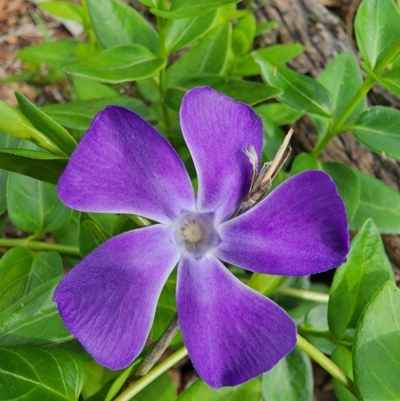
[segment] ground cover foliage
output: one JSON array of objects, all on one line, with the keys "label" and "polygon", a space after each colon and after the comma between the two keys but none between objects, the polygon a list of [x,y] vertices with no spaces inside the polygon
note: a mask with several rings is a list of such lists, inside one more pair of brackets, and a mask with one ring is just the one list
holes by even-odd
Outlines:
[{"label": "ground cover foliage", "polygon": [[[351,131],[360,143],[372,151],[400,161],[400,111],[386,106],[369,106],[366,96],[374,85],[379,85],[400,96],[400,5],[392,0],[363,0],[357,12],[354,25],[360,59],[349,53],[340,53],[315,80],[286,67],[286,63],[304,51],[300,44],[276,45],[256,50],[253,45],[258,35],[275,28],[272,22],[257,23],[250,6],[230,0],[213,1],[175,0],[171,4],[163,0],[140,0],[141,6],[135,8],[120,0],[83,0],[79,2],[53,1],[39,4],[46,13],[80,24],[86,34],[84,40],[57,40],[24,48],[15,56],[24,62],[25,72],[5,78],[6,82],[27,82],[35,87],[50,82],[69,82],[72,92],[68,101],[37,106],[21,93],[15,93],[18,108],[0,101],[0,207],[2,230],[11,225],[20,233],[1,237],[0,246],[6,250],[0,260],[0,400],[125,400],[266,400],[311,400],[313,396],[312,359],[332,375],[335,394],[339,401],[366,400],[400,400],[400,384],[397,379],[400,360],[400,290],[396,287],[392,268],[381,241],[381,234],[400,234],[400,194],[379,180],[340,163],[321,161],[320,154],[334,137]],[[64,273],[106,240],[116,235],[149,224],[139,216],[77,212],[65,206],[58,198],[55,187],[72,154],[96,113],[109,104],[124,106],[140,115],[161,131],[181,156],[196,186],[194,167],[180,131],[178,114],[183,97],[191,88],[206,85],[250,106],[262,117],[265,133],[262,161],[272,161],[289,125],[306,115],[313,119],[319,137],[311,153],[290,158],[273,183],[278,185],[297,173],[313,169],[325,171],[334,181],[345,204],[349,227],[354,235],[346,262],[336,271],[331,285],[314,284],[309,278],[274,276],[257,273],[247,274],[233,266],[230,270],[250,287],[271,298],[287,311],[297,325],[299,345],[270,371],[239,386],[213,390],[199,379],[178,395],[176,385],[166,371],[183,360],[186,354],[180,334],[173,335],[167,356],[140,379],[133,377],[153,346],[151,341],[129,368],[115,372],[98,365],[65,328],[52,297],[55,289]],[[176,314],[175,294],[176,275],[174,271],[162,291],[149,339],[159,340]]]}]

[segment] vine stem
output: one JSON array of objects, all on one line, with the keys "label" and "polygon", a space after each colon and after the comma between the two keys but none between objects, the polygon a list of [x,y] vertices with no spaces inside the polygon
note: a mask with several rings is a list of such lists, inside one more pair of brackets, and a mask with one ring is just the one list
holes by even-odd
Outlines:
[{"label": "vine stem", "polygon": [[139,379],[126,389],[118,396],[113,401],[129,401],[129,400],[157,378],[177,363],[187,356],[187,348],[183,347],[177,351],[158,365],[144,376]]},{"label": "vine stem", "polygon": [[0,238],[0,247],[10,248],[15,247],[22,247],[30,250],[41,251],[52,251],[60,253],[67,255],[80,257],[81,256],[79,248],[77,247],[61,244],[52,243],[39,241],[31,241],[28,239],[18,239]]},{"label": "vine stem", "polygon": [[333,379],[334,378],[345,387],[358,399],[360,398],[357,393],[355,388],[354,383],[340,368],[318,349],[301,336],[297,334],[297,347],[303,351],[312,359],[317,363],[325,370],[332,375]]},{"label": "vine stem", "polygon": [[329,300],[329,295],[327,294],[311,291],[292,288],[286,287],[279,287],[279,288],[275,290],[275,293],[305,300],[318,302],[321,303],[327,304]]}]

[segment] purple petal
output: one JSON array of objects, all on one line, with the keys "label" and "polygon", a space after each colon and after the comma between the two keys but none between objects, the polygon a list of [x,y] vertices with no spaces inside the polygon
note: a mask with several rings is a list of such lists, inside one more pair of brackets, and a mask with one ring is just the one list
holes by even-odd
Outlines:
[{"label": "purple petal", "polygon": [[201,378],[210,386],[216,389],[221,387],[238,385],[271,369],[277,362],[294,348],[296,341],[296,326],[284,310],[267,298],[247,287],[235,278],[214,256],[210,255],[199,260],[184,258],[180,264],[178,274],[177,303],[179,320],[184,341],[193,364]]},{"label": "purple petal", "polygon": [[181,126],[183,134],[194,161],[199,181],[198,200],[198,209],[207,212],[216,212],[216,220],[220,221],[230,216],[238,206],[248,191],[251,183],[252,166],[244,151],[249,149],[251,143],[254,147],[259,158],[262,147],[263,129],[261,119],[252,110],[249,106],[237,102],[223,94],[216,92],[209,87],[198,87],[188,92],[184,97],[180,113]]},{"label": "purple petal", "polygon": [[88,131],[82,139],[60,179],[58,186],[59,197],[67,206],[82,211],[138,214],[165,223],[179,215],[182,210],[191,209],[195,201],[194,192],[187,172],[181,160],[175,151],[162,135],[153,127],[139,116],[127,109],[117,106],[109,106],[97,114]]},{"label": "purple petal", "polygon": [[110,369],[120,369],[126,367],[136,358],[143,348],[153,321],[157,302],[162,288],[180,255],[170,241],[168,228],[162,225],[156,225],[128,232],[112,238],[95,250],[69,272],[56,288],[53,300],[57,303],[62,318],[69,331],[77,338],[96,361]]},{"label": "purple petal", "polygon": [[219,229],[221,243],[215,252],[217,257],[227,262],[248,270],[270,274],[295,276],[312,274],[330,269],[338,266],[345,262],[349,247],[349,236],[345,208],[342,200],[338,194],[335,185],[328,175],[320,171],[308,171],[290,178],[282,184],[255,207],[242,215],[222,224]]}]

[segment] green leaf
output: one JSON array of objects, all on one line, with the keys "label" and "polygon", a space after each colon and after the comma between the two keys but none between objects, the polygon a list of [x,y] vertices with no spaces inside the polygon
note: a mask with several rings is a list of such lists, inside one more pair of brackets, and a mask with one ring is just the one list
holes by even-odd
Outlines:
[{"label": "green leaf", "polygon": [[231,32],[231,28],[229,23],[225,23],[212,30],[198,42],[185,54],[174,63],[171,66],[167,71],[167,80],[168,86],[174,85],[187,76],[205,74],[220,74],[224,69],[227,62],[229,52]]},{"label": "green leaf", "polygon": [[249,12],[248,14],[239,20],[235,26],[233,32],[233,36],[236,33],[242,33],[244,38],[244,46],[241,52],[236,54],[243,55],[248,52],[251,48],[253,44],[254,39],[256,30],[256,20],[253,14]]},{"label": "green leaf", "polygon": [[268,120],[272,123],[278,126],[286,125],[294,122],[301,118],[303,114],[299,111],[285,104],[281,103],[271,103],[265,104],[255,107],[254,109],[257,114],[261,115],[262,118]]},{"label": "green leaf", "polygon": [[175,401],[177,397],[176,390],[173,382],[168,374],[164,373],[164,374],[160,376],[149,385],[147,386],[131,399],[131,401],[147,401],[151,400],[164,401]]},{"label": "green leaf", "polygon": [[36,254],[24,248],[12,248],[4,254],[0,260],[0,281],[3,285],[0,289],[0,313],[18,301],[40,285],[56,277],[61,277],[62,273],[62,263],[60,255],[54,252],[49,252],[41,254]]},{"label": "green leaf", "polygon": [[[53,184],[57,184],[59,177],[67,165],[68,159],[63,157],[56,156],[46,152],[24,149],[18,149],[11,148],[7,149],[0,149],[0,168],[8,171],[21,174],[42,181]],[[4,177],[0,175],[0,180]],[[5,174],[2,171],[0,174]]]},{"label": "green leaf", "polygon": [[400,50],[400,13],[393,0],[364,0],[358,9],[355,20],[355,33],[358,47],[364,60],[368,63],[369,67],[374,71],[383,62],[385,67]]},{"label": "green leaf", "polygon": [[260,376],[239,386],[233,387],[224,387],[218,390],[214,390],[212,389],[200,379],[197,380],[177,398],[177,401],[244,401],[242,400],[251,401],[259,401],[260,397],[261,383]]},{"label": "green leaf", "polygon": [[[331,356],[331,360],[342,369],[347,376],[353,379],[352,358],[352,353],[346,348],[342,346],[338,346],[334,351]],[[358,399],[348,390],[333,377],[333,382],[335,394],[339,401],[358,401]]]},{"label": "green leaf", "polygon": [[347,329],[356,327],[359,318],[363,310],[372,297],[376,292],[387,280],[394,281],[391,265],[386,255],[380,235],[372,220],[369,219],[354,238],[345,264],[336,270],[332,286],[330,292],[328,318],[331,331],[339,338],[343,338],[346,334]]},{"label": "green leaf", "polygon": [[237,3],[241,0],[203,0],[200,2],[196,0],[174,0],[171,7],[170,11],[163,11],[156,8],[151,8],[150,10],[154,15],[169,19],[179,19],[195,17],[199,15],[226,5],[229,4]]},{"label": "green leaf", "polygon": [[343,200],[345,204],[347,215],[348,221],[351,222],[355,214],[359,204],[360,200],[360,192],[361,194],[360,183],[358,177],[351,168],[343,164],[339,163],[322,163],[322,167],[325,172],[329,174],[334,181],[337,187],[339,194]]},{"label": "green leaf", "polygon": [[51,349],[27,347],[4,347],[0,349],[0,401],[16,400],[31,401],[43,400],[62,401],[77,401],[84,382],[86,378],[85,366],[79,357],[72,352],[60,349]]},{"label": "green leaf", "polygon": [[[133,8],[119,0],[86,0],[87,6],[94,31],[99,42],[102,47],[107,49],[122,45],[139,45],[155,53],[158,51],[158,36],[155,30],[147,20]],[[127,46],[126,51],[126,58],[130,57],[129,52],[135,52],[134,48],[129,49]]]},{"label": "green leaf", "polygon": [[[343,52],[338,55],[323,71],[316,80],[325,87],[328,91],[332,101],[333,119],[337,120],[340,115],[347,109],[350,103],[362,85],[363,81],[358,62],[354,55],[350,53]],[[366,108],[366,97],[361,101],[346,121],[349,122],[354,121]]]},{"label": "green leaf", "polygon": [[357,232],[368,218],[372,218],[380,233],[385,233],[400,234],[400,195],[397,191],[375,178],[357,170],[353,170],[358,177],[361,189],[360,196],[360,202],[353,219],[350,224],[350,229]]},{"label": "green leaf", "polygon": [[251,105],[253,105],[276,96],[280,93],[280,90],[261,83],[246,81],[236,78],[224,77],[216,75],[210,75],[206,74],[199,77],[198,76],[188,77],[182,80],[175,86],[168,89],[163,100],[167,106],[174,110],[179,111],[182,99],[184,95],[188,90],[197,86],[209,85],[210,86],[217,91],[222,92],[236,100]]},{"label": "green leaf", "polygon": [[378,400],[393,401],[398,401],[400,393],[400,382],[397,377],[400,367],[400,349],[399,344],[400,322],[400,290],[390,281],[383,286],[366,307],[360,319],[356,332],[353,351],[353,361],[355,385],[362,401],[374,401]]},{"label": "green leaf", "polygon": [[268,30],[273,29],[278,27],[278,24],[274,21],[265,21],[267,22],[262,22],[257,24],[256,29],[256,36],[258,36],[262,34]]},{"label": "green leaf", "polygon": [[[0,156],[0,215],[2,215],[6,209],[7,206],[6,201],[6,187],[8,176],[8,172],[1,169],[4,168],[2,164],[3,159]],[[21,140],[20,139],[6,134],[0,131],[0,152],[6,148],[10,148],[18,146]],[[11,162],[10,165],[14,165]]]},{"label": "green leaf", "polygon": [[88,79],[76,77],[73,77],[72,80],[73,84],[77,97],[79,101],[83,101],[99,99],[114,98],[119,96],[119,93],[113,88],[107,85]]},{"label": "green leaf", "polygon": [[35,45],[28,47],[26,47],[17,53],[16,57],[27,63],[37,66],[44,64],[54,68],[62,68],[67,65],[79,61],[79,60],[76,54],[77,48],[80,44],[78,41],[66,40],[60,40],[58,41]]},{"label": "green leaf", "polygon": [[264,401],[311,401],[313,397],[313,379],[311,361],[303,352],[296,348],[284,358],[268,372],[262,375],[262,388],[261,395]]},{"label": "green leaf", "polygon": [[378,106],[371,108],[362,114],[352,126],[353,132],[358,141],[359,141],[369,149],[375,152],[384,154],[394,158],[400,161],[400,134],[399,130],[400,122],[400,111],[389,107]]},{"label": "green leaf", "polygon": [[169,54],[177,51],[190,44],[207,33],[212,27],[216,20],[217,13],[215,9],[210,12],[191,18],[168,21],[168,28],[165,41],[166,41],[165,46]]},{"label": "green leaf", "polygon": [[97,223],[89,219],[87,213],[81,213],[79,235],[79,246],[80,252],[83,257],[87,255],[100,245],[107,239],[104,233]]},{"label": "green leaf", "polygon": [[82,6],[72,3],[65,1],[50,1],[48,2],[43,2],[38,5],[41,9],[54,16],[65,19],[74,21],[84,25],[84,11]]},{"label": "green leaf", "polygon": [[257,273],[253,273],[248,283],[249,287],[250,287],[264,295],[268,296],[274,293],[276,289],[282,285],[286,278],[283,276],[272,275]]},{"label": "green leaf", "polygon": [[21,111],[24,115],[35,127],[38,130],[45,135],[63,152],[67,155],[70,156],[77,146],[75,139],[70,135],[68,131],[47,115],[26,98],[23,94],[16,92],[15,94]]},{"label": "green leaf", "polygon": [[253,56],[260,66],[262,71],[262,76],[269,84],[282,90],[282,94],[278,96],[279,100],[296,109],[323,117],[331,117],[331,102],[328,91],[320,84],[313,79],[286,68],[278,66],[274,67],[263,58],[257,54]]},{"label": "green leaf", "polygon": [[31,345],[41,345],[59,343],[71,340],[73,337],[66,329],[61,319],[56,305],[52,300],[53,295],[55,288],[59,281],[59,278],[54,278],[41,285],[30,292],[0,314],[0,346]]},{"label": "green leaf", "polygon": [[312,155],[307,153],[300,153],[295,159],[292,165],[290,172],[291,176],[307,170],[315,170],[319,169],[319,163],[317,159]]},{"label": "green leaf", "polygon": [[254,58],[255,54],[272,65],[282,65],[300,54],[304,51],[304,46],[297,43],[295,44],[286,44],[269,46],[265,48],[257,50],[238,59],[235,64],[232,75],[245,76],[253,76],[260,75],[261,71],[260,67]]},{"label": "green leaf", "polygon": [[58,198],[55,187],[56,186],[17,174],[11,173],[9,175],[7,187],[7,202],[9,215],[10,219],[15,226],[23,231],[39,235],[59,229],[68,224],[71,214],[71,210],[62,204]]},{"label": "green leaf", "polygon": [[71,102],[48,105],[42,107],[43,111],[59,123],[64,126],[72,129],[87,130],[96,113],[102,110],[109,105],[119,105],[131,109],[143,117],[148,119],[148,111],[145,105],[139,100],[134,98],[120,97],[116,97],[112,98],[86,101],[75,101]]},{"label": "green leaf", "polygon": [[400,96],[400,67],[399,69],[398,67],[391,70],[380,77],[378,77],[378,80],[380,84],[393,93],[398,96]]},{"label": "green leaf", "polygon": [[65,69],[66,73],[107,83],[118,83],[143,79],[154,75],[164,64],[164,60],[157,57],[146,48],[138,45],[122,45],[104,51],[94,56],[77,63],[68,65]]}]

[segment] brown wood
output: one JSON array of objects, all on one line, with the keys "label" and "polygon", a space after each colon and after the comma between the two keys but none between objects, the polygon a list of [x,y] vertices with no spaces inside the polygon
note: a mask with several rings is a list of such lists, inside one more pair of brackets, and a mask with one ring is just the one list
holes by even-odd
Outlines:
[{"label": "brown wood", "polygon": [[[260,38],[258,45],[262,47],[278,43],[302,43],[306,48],[305,52],[290,62],[289,66],[299,72],[316,77],[337,54],[344,51],[349,51],[357,54],[354,44],[352,31],[355,12],[360,0],[349,0],[337,3],[342,7],[338,11],[344,13],[341,20],[331,12],[319,0],[256,0],[253,7],[258,21],[274,21],[278,23],[278,27],[274,34],[268,33]],[[369,174],[373,175],[395,189],[400,191],[400,164],[392,159],[370,152],[355,140],[352,134],[348,133],[339,137],[334,138],[321,155],[322,160],[341,162]],[[294,125],[295,133],[292,143],[295,152],[310,152],[316,140],[317,136],[314,126],[308,117],[304,117]],[[390,235],[383,235],[384,243],[390,259],[395,266],[400,267],[400,236]],[[369,96],[369,104],[375,104],[376,93],[382,95],[387,105],[400,106],[399,99],[378,87],[374,87]],[[343,21],[348,22],[346,26]]]}]

